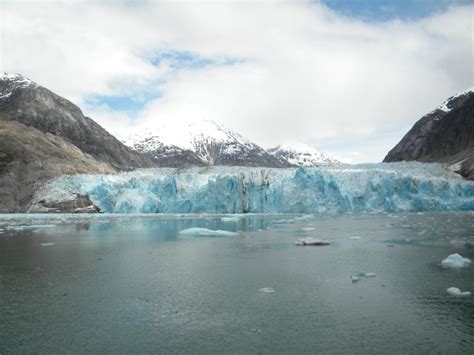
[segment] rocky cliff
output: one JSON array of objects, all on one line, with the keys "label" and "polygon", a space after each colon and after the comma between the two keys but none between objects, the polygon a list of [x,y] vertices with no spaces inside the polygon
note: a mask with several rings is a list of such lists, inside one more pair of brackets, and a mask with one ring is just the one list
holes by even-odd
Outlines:
[{"label": "rocky cliff", "polygon": [[29,127],[14,121],[0,121],[0,213],[13,212],[25,212],[29,207],[34,192],[45,182],[55,177],[66,174],[98,173],[105,174],[118,171],[107,163],[99,161],[87,153],[82,152],[79,148],[60,137],[49,133],[44,133],[33,127]]},{"label": "rocky cliff", "polygon": [[[51,179],[63,175],[90,173],[113,173],[134,168],[151,166],[151,162],[125,146],[93,120],[84,116],[78,107],[47,89],[18,74],[2,74],[0,78],[0,212],[24,212],[28,210],[33,194],[42,184]],[[89,207],[78,200],[76,196],[72,196],[71,209],[67,210],[73,213],[73,208]]]},{"label": "rocky cliff", "polygon": [[394,148],[385,157],[384,162],[408,161],[435,162],[446,163],[453,170],[470,179],[474,179],[474,92],[471,88],[448,99],[438,108],[421,118]]},{"label": "rocky cliff", "polygon": [[124,145],[93,120],[84,116],[81,110],[76,105],[45,88],[18,74],[5,74],[0,77],[0,120],[19,122],[29,127],[33,127],[44,133],[49,133],[58,136],[74,145],[84,152],[90,154],[98,160],[109,164],[117,169],[126,170],[133,168],[150,166],[150,162],[145,161],[139,154]]}]

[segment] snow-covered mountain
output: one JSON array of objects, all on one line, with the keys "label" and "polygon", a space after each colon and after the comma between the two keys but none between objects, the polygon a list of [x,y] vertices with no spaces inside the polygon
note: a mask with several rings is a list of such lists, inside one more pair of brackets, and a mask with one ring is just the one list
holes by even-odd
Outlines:
[{"label": "snow-covered mountain", "polygon": [[439,109],[445,112],[449,112],[454,109],[462,105],[468,98],[470,94],[474,92],[474,87],[471,87],[450,97],[443,102],[438,108]]},{"label": "snow-covered mountain", "polygon": [[[210,120],[205,120],[186,125],[177,130],[164,126],[158,129],[149,130],[142,130],[123,140],[126,145],[142,153],[150,155],[157,165],[164,166],[174,166],[190,165],[207,165],[211,166],[219,165],[254,166],[277,167],[285,167],[289,165],[279,160],[269,153],[265,149],[243,137],[238,133]],[[181,165],[173,163],[173,159],[177,160]]]},{"label": "snow-covered mountain", "polygon": [[268,152],[274,156],[283,164],[288,164],[294,166],[302,166],[307,167],[324,166],[341,164],[342,163],[330,156],[323,153],[308,145],[300,143],[294,143],[292,144],[288,144],[280,145],[274,148],[269,149]]},{"label": "snow-covered mountain", "polygon": [[14,90],[21,88],[25,88],[32,87],[30,88],[38,87],[38,85],[29,79],[19,74],[8,73],[0,74],[0,99],[5,99],[11,96]]}]

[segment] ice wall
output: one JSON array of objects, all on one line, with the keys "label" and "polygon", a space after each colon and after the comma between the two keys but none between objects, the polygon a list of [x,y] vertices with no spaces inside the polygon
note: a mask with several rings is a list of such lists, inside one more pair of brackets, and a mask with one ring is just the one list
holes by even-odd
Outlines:
[{"label": "ice wall", "polygon": [[66,200],[76,193],[89,195],[92,201],[105,212],[126,213],[215,213],[270,212],[293,213],[324,212],[372,212],[474,210],[474,182],[466,181],[447,171],[438,164],[404,163],[392,163],[349,166],[345,167],[279,169],[259,168],[225,167],[178,169],[146,169],[114,175],[86,175],[64,176],[54,180],[37,192],[33,202]]}]

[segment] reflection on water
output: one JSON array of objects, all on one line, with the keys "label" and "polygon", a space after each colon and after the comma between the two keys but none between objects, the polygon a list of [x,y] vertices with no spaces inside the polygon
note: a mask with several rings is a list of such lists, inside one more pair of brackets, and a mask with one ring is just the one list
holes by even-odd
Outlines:
[{"label": "reflection on water", "polygon": [[[300,216],[290,215],[193,216],[187,215],[155,216],[1,215],[0,223],[0,353],[63,352],[200,352],[204,353],[295,352],[355,353],[410,352],[472,353],[474,346],[474,297],[459,299],[448,296],[446,289],[451,286],[474,292],[474,266],[456,270],[441,268],[440,261],[455,252],[474,260],[474,213],[465,212],[437,214],[380,214]],[[221,237],[181,236],[180,231],[194,227],[239,232],[238,236]],[[299,237],[315,237],[332,241],[329,247],[296,247],[292,244]],[[375,277],[360,277],[359,282],[352,282],[349,276],[375,272]],[[258,292],[262,289],[274,289],[274,293]]]}]

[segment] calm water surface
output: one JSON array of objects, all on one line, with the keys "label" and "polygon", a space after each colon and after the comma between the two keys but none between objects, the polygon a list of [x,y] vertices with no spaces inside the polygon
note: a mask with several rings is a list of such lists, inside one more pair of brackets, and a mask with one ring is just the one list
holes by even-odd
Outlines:
[{"label": "calm water surface", "polygon": [[[293,215],[246,216],[234,221],[221,221],[221,216],[40,216],[0,216],[0,353],[43,353],[60,352],[127,353],[131,352],[198,353],[470,353],[474,352],[474,296],[461,299],[450,297],[445,290],[452,286],[474,292],[474,265],[456,271],[442,268],[439,262],[455,251],[474,260],[474,213],[427,214],[316,215],[312,218],[297,218]],[[178,232],[191,226],[240,232],[238,236],[214,237],[182,237]],[[332,241],[328,247],[298,247],[293,244],[298,237],[318,237]],[[349,276],[368,272],[377,273],[375,278],[362,278],[354,284]],[[264,287],[272,287],[276,291],[270,294],[257,291]]]}]

